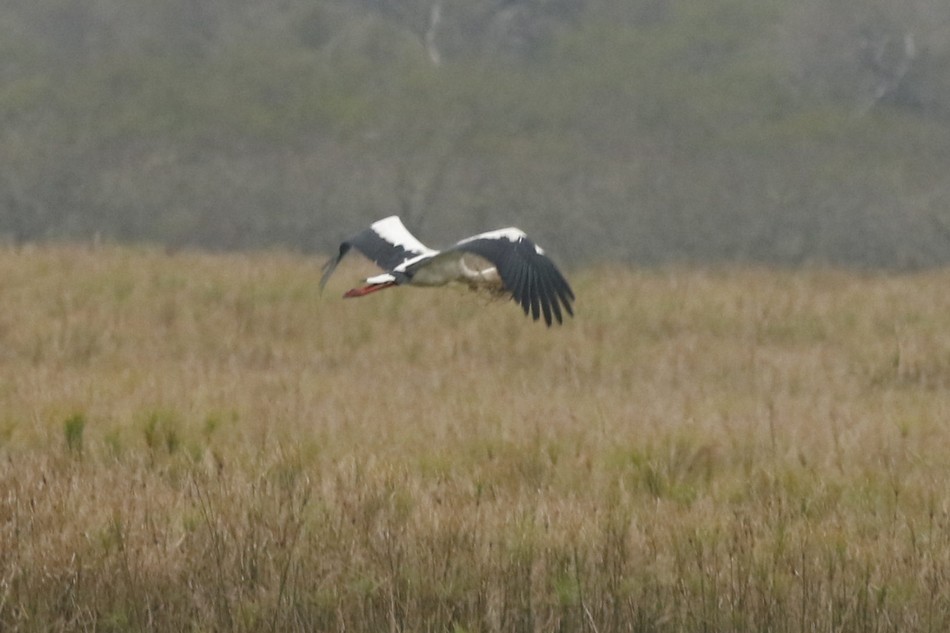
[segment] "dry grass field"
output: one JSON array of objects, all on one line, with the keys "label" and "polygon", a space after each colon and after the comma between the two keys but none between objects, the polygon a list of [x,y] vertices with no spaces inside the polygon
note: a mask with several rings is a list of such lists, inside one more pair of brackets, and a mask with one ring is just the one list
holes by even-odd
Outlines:
[{"label": "dry grass field", "polygon": [[287,254],[213,255],[140,249],[61,246],[0,251],[0,629],[7,631],[705,631],[950,631],[950,272],[898,276],[752,270],[572,271],[578,318],[551,330],[525,319],[516,306],[455,291],[399,289],[352,301],[339,298],[363,270],[357,262],[341,268],[322,297],[317,288],[320,260]]}]

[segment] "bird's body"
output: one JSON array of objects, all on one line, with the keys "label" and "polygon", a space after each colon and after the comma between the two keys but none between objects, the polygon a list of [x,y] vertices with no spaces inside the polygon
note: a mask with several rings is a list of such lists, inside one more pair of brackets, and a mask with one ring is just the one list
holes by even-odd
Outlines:
[{"label": "bird's body", "polygon": [[496,295],[508,295],[522,306],[523,310],[537,320],[542,316],[549,327],[553,320],[562,323],[562,307],[569,315],[573,315],[572,305],[574,294],[564,277],[544,252],[519,229],[513,227],[491,231],[461,240],[451,247],[440,251],[425,246],[408,231],[397,216],[390,216],[374,223],[368,228],[343,242],[336,257],[326,263],[321,281],[322,287],[350,248],[355,248],[387,272],[366,279],[367,285],[347,291],[344,297],[357,297],[397,285],[440,286],[455,282],[463,283],[476,290],[486,290]]}]

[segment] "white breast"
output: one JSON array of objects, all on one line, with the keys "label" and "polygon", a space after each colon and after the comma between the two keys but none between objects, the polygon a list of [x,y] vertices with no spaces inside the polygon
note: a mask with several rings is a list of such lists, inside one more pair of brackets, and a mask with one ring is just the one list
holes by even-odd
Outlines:
[{"label": "white breast", "polygon": [[496,268],[482,258],[458,252],[447,252],[434,257],[414,272],[411,284],[422,286],[439,286],[454,282],[464,282],[471,285],[496,284],[501,281]]}]

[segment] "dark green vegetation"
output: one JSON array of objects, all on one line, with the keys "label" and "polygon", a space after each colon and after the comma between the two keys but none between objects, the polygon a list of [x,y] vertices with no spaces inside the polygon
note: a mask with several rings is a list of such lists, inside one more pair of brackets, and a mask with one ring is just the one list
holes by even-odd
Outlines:
[{"label": "dark green vegetation", "polygon": [[942,0],[786,0],[322,0],[241,2],[176,0],[1,0],[0,10],[0,234],[10,242],[63,238],[131,240],[231,248],[277,244],[306,251],[327,251],[338,238],[388,213],[401,213],[411,227],[436,243],[509,223],[524,227],[568,263],[601,259],[640,262],[727,260],[910,267],[947,262],[950,251],[950,6]]},{"label": "dark green vegetation", "polygon": [[[950,274],[941,271],[894,277],[821,272],[681,271],[588,271],[571,277],[579,298],[577,317],[561,328],[538,327],[508,303],[487,303],[466,291],[385,291],[356,302],[318,296],[316,263],[300,256],[175,254],[144,250],[29,247],[0,254],[0,631],[158,631],[709,632],[809,631],[935,633],[950,630]],[[337,275],[355,278],[361,271],[346,261]]]}]

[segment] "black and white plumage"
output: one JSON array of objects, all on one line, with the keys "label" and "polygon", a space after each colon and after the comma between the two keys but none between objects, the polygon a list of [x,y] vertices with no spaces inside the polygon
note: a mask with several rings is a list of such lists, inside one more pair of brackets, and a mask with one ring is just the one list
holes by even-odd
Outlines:
[{"label": "black and white plumage", "polygon": [[562,310],[573,316],[572,303],[575,297],[567,281],[545,252],[519,229],[512,227],[487,232],[461,240],[451,247],[441,251],[426,247],[408,231],[396,215],[375,222],[368,228],[341,243],[338,255],[325,264],[321,281],[321,289],[350,248],[355,248],[386,272],[366,279],[367,285],[348,291],[343,297],[357,297],[397,285],[440,286],[453,282],[465,283],[475,290],[484,289],[496,294],[508,295],[521,306],[525,313],[537,321],[542,315],[548,327],[555,321],[562,323]]}]

